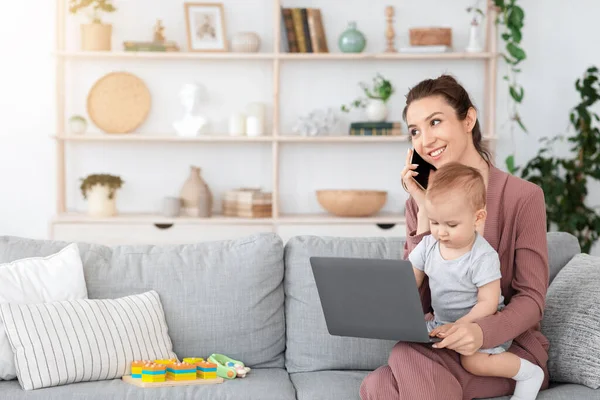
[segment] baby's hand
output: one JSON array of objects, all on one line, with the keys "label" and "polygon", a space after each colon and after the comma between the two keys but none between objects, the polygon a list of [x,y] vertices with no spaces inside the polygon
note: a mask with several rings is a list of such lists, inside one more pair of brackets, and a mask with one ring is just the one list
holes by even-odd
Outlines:
[{"label": "baby's hand", "polygon": [[446,324],[432,330],[429,335],[432,337],[438,337],[443,338],[446,336],[446,332],[450,330],[454,325],[455,324]]},{"label": "baby's hand", "polygon": [[432,321],[434,320],[434,316],[433,313],[430,312],[424,315],[424,319],[427,321]]}]

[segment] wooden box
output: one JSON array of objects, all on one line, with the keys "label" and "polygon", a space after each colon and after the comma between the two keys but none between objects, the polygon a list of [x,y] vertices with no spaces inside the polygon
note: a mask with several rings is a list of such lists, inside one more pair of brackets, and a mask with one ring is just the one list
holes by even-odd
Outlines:
[{"label": "wooden box", "polygon": [[452,28],[432,27],[425,27],[423,28],[415,28],[409,29],[409,38],[411,46],[431,46],[444,45],[452,48]]}]

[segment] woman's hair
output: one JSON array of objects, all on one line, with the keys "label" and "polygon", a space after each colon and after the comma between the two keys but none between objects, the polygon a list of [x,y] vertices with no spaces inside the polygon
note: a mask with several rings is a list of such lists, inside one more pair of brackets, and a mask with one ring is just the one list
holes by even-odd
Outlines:
[{"label": "woman's hair", "polygon": [[459,190],[460,194],[464,195],[465,201],[471,206],[473,210],[477,210],[485,208],[486,202],[486,187],[481,173],[475,168],[467,166],[457,162],[450,162],[440,167],[435,173],[431,175],[426,193],[426,196],[431,200],[446,196],[448,192],[455,190]]},{"label": "woman's hair", "polygon": [[[449,75],[442,75],[435,79],[427,79],[422,81],[412,88],[410,90],[407,95],[406,105],[403,111],[403,118],[406,122],[407,109],[413,101],[432,96],[440,96],[455,110],[457,118],[461,121],[465,119],[470,108],[476,109],[471,100],[467,92],[462,85],[459,84],[455,78]],[[491,155],[482,141],[482,135],[478,118],[472,130],[473,143],[478,152],[489,165],[492,159]]]}]

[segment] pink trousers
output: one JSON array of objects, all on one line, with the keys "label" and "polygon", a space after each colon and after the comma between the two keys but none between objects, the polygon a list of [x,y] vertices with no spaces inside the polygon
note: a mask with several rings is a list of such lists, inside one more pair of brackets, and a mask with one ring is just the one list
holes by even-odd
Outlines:
[{"label": "pink trousers", "polygon": [[[444,349],[434,349],[427,345],[407,343],[397,343],[393,349],[388,360],[388,365],[383,366],[372,372],[364,379],[360,388],[360,395],[362,400],[465,400],[502,396],[512,394],[515,386],[515,380],[504,378],[474,376],[461,367],[459,354],[452,350]],[[536,362],[521,347],[512,345],[509,351],[532,362]],[[545,370],[546,376],[541,389],[548,388],[548,376]]]}]

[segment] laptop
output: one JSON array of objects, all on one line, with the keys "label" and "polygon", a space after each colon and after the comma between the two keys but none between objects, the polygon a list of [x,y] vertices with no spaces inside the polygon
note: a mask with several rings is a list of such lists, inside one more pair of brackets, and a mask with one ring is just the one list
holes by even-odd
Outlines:
[{"label": "laptop", "polygon": [[424,343],[434,343],[442,339],[429,337],[420,297],[411,263],[406,260],[376,259],[332,257],[309,257],[328,331],[331,335]]}]

